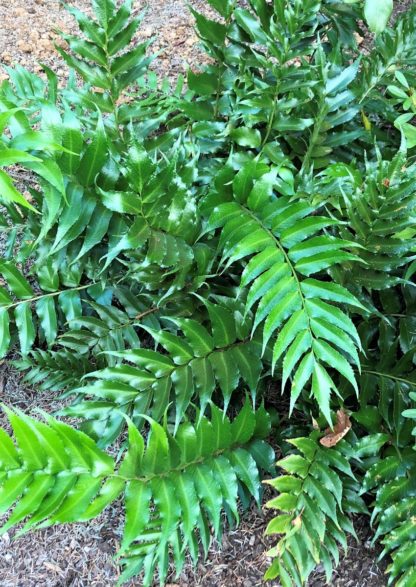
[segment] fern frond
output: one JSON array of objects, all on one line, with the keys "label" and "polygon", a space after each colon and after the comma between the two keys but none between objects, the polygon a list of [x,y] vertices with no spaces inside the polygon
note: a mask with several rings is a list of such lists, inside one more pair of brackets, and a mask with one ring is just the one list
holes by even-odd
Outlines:
[{"label": "fern frond", "polygon": [[411,66],[415,64],[414,45],[416,41],[416,13],[415,8],[412,4],[398,19],[393,28],[388,28],[382,33],[376,37],[374,48],[363,60],[361,72],[358,80],[361,98],[360,102],[366,105],[373,99],[382,99],[382,94],[379,90],[380,87],[385,87],[393,80],[395,67]]},{"label": "fern frond", "polygon": [[[103,284],[92,281],[79,285],[82,274],[74,269],[63,277],[64,283],[61,283],[61,272],[56,272],[56,264],[46,263],[35,273],[39,283],[33,286],[12,261],[0,261],[0,274],[4,279],[8,288],[0,286],[0,330],[1,335],[0,354],[4,357],[10,349],[11,343],[15,340],[14,331],[16,331],[21,353],[26,356],[31,350],[37,339],[40,347],[45,341],[49,349],[56,343],[59,331],[69,322],[82,319],[83,308],[82,304],[84,299],[94,306],[91,296],[97,297],[111,287],[109,283]],[[133,338],[133,333],[126,328],[125,337],[137,342],[137,337]],[[37,287],[37,293],[33,287]]]},{"label": "fern frond", "polygon": [[414,450],[408,449],[402,451],[400,456],[392,452],[387,456],[370,467],[363,480],[362,494],[371,490],[375,492],[375,501],[372,516],[372,521],[377,527],[374,541],[382,537],[383,551],[379,558],[390,555],[393,562],[388,566],[389,580],[388,585],[393,584],[399,587],[409,587],[416,582],[416,488],[415,484],[416,474],[416,454]]},{"label": "fern frond", "polygon": [[182,332],[182,336],[167,330],[157,330],[142,324],[142,328],[147,331],[161,348],[160,352],[146,348],[108,351],[110,356],[122,359],[123,363],[88,374],[88,378],[96,379],[93,383],[71,390],[80,397],[74,404],[62,412],[67,415],[83,418],[90,421],[83,424],[83,429],[97,437],[102,445],[108,444],[117,436],[124,425],[123,413],[128,414],[137,424],[143,413],[149,413],[155,421],[160,421],[174,398],[174,414],[175,430],[182,420],[190,404],[196,400],[203,415],[217,387],[222,392],[224,409],[227,410],[233,392],[238,388],[240,380],[247,386],[254,402],[262,368],[260,357],[261,348],[257,340],[250,340],[250,322],[241,318],[223,305],[205,301],[211,322],[210,330],[194,319],[170,317],[163,319],[177,326]]},{"label": "fern frond", "polygon": [[[10,291],[2,287],[0,291],[1,299],[0,305],[1,319],[1,356],[5,356],[9,349],[11,341],[10,329],[11,315],[13,315],[18,334],[21,352],[26,355],[32,347],[37,335],[37,329],[32,311],[32,304],[34,305],[41,330],[41,334],[51,346],[56,339],[58,327],[58,320],[57,307],[61,311],[64,318],[69,319],[81,311],[80,290],[87,288],[88,286],[81,286],[71,290],[54,291],[53,293],[44,293],[36,295],[31,285],[18,268],[11,261],[1,261],[0,266],[0,273],[6,281]],[[43,284],[50,281],[44,272],[42,280]],[[57,281],[59,286],[59,279],[56,274]],[[17,300],[13,299],[12,295],[16,296]]]},{"label": "fern frond", "polygon": [[352,362],[359,366],[357,351],[361,344],[355,327],[348,315],[334,304],[361,305],[344,287],[319,278],[319,274],[339,263],[354,261],[356,256],[344,250],[352,244],[322,231],[338,223],[329,218],[316,215],[313,206],[302,201],[296,202],[287,197],[273,195],[275,176],[267,167],[251,161],[243,167],[234,179],[234,200],[215,206],[206,229],[212,231],[222,228],[219,244],[226,267],[241,260],[251,257],[242,274],[241,286],[248,289],[246,313],[257,303],[253,331],[263,322],[263,351],[271,338],[276,336],[273,353],[273,367],[284,356],[282,386],[292,377],[291,411],[307,382],[312,378],[312,393],[326,418],[330,422],[330,392],[337,387],[323,364],[328,364],[345,377],[357,391],[357,386],[354,373],[343,353],[347,353]]},{"label": "fern frond", "polygon": [[27,372],[23,378],[22,383],[34,385],[40,390],[64,391],[78,386],[81,379],[88,373],[94,369],[94,365],[85,357],[63,350],[55,351],[38,349],[30,351],[30,353],[21,359],[12,362],[15,367],[21,371]]},{"label": "fern frond", "polygon": [[[180,172],[174,163],[154,162],[145,151],[137,146],[131,148],[123,163],[124,178],[117,170],[116,178],[123,183],[125,191],[105,191],[99,187],[97,195],[91,190],[90,183],[95,182],[101,185],[107,184],[105,165],[107,157],[105,131],[98,129],[93,140],[85,146],[79,130],[68,127],[63,142],[68,148],[75,148],[75,143],[81,149],[78,164],[74,167],[75,152],[64,153],[55,165],[78,175],[79,182],[68,181],[64,195],[54,186],[45,187],[42,222],[35,224],[35,232],[27,236],[35,241],[31,248],[31,254],[38,254],[32,269],[42,290],[51,293],[35,295],[27,281],[11,262],[1,262],[0,271],[21,300],[16,301],[2,288],[0,321],[3,333],[1,351],[4,356],[10,345],[10,317],[13,310],[23,354],[30,350],[36,338],[36,330],[30,304],[35,303],[43,333],[49,346],[55,342],[63,317],[68,321],[81,317],[80,291],[88,289],[95,282],[109,276],[119,254],[125,253],[124,263],[130,263],[130,270],[124,278],[141,280],[146,273],[148,289],[165,287],[165,294],[172,294],[195,278],[189,268],[194,261],[193,244],[198,232],[199,221],[193,194],[177,176]],[[134,347],[138,342],[133,330],[127,327],[123,329],[124,338]],[[86,273],[89,284],[79,285]],[[70,349],[71,334],[68,334],[65,340]],[[72,290],[59,292],[61,284]],[[101,257],[107,257],[104,267],[100,266]],[[86,348],[90,348],[94,341],[89,340]]]},{"label": "fern frond", "polygon": [[[413,193],[416,174],[416,166],[409,161],[405,143],[401,147],[392,160],[382,160],[380,152],[377,161],[366,162],[364,174],[351,166],[345,166],[344,174],[340,174],[341,167],[338,167],[338,177],[327,184],[333,188],[331,196],[338,201],[343,210],[342,218],[348,220],[347,224],[340,227],[340,234],[343,238],[354,240],[359,246],[356,254],[365,262],[354,264],[346,274],[341,270],[333,273],[341,283],[349,284],[357,291],[386,290],[406,281],[403,275],[403,268],[414,260],[416,245],[413,222],[415,205]],[[325,183],[336,169],[329,168],[321,177]]]},{"label": "fern frond", "polygon": [[[63,177],[61,172],[52,159],[51,153],[62,150],[61,144],[55,141],[55,137],[42,129],[34,128],[35,124],[24,111],[23,106],[16,106],[0,97],[0,167],[7,167],[14,164],[18,164],[34,172],[49,188],[54,187],[58,193],[62,196],[65,190]],[[21,216],[27,217],[29,213],[37,212],[36,207],[18,191],[9,175],[0,168],[0,184],[1,202],[5,205],[10,217],[21,221]],[[33,189],[32,195],[36,194]],[[7,129],[7,133],[3,132]]]},{"label": "fern frond", "polygon": [[407,285],[381,292],[380,298],[382,315],[362,322],[359,328],[360,337],[363,344],[363,357],[358,381],[361,394],[360,408],[353,416],[367,431],[374,432],[381,429],[389,431],[399,451],[410,444],[412,426],[410,421],[406,421],[400,414],[411,406],[410,395],[416,391],[416,371],[414,361],[416,342],[414,323],[414,315],[413,286]]},{"label": "fern frond", "polygon": [[[18,339],[21,353],[15,365],[25,372],[24,383],[62,392],[74,402],[61,413],[81,420],[79,431],[45,414],[43,421],[6,408],[13,435],[0,428],[0,515],[9,512],[3,532],[19,523],[21,531],[94,517],[116,500],[125,504],[125,528],[121,546],[122,582],[140,572],[147,587],[156,573],[164,583],[171,560],[179,574],[188,552],[195,563],[212,538],[221,538],[224,511],[230,523],[238,522],[238,503],[260,498],[259,470],[272,471],[273,451],[265,441],[271,424],[266,408],[254,409],[261,391],[273,415],[275,380],[291,390],[289,407],[332,427],[333,409],[341,408],[333,434],[326,430],[324,439],[297,418],[286,427],[278,412],[275,416],[284,457],[279,463],[284,474],[269,482],[280,494],[267,505],[279,512],[266,531],[280,536],[267,577],[279,577],[285,587],[305,585],[315,565],[323,564],[328,580],[353,529],[349,514],[367,512],[359,490],[374,497],[373,522],[392,560],[390,582],[415,587],[416,462],[414,448],[416,330],[414,192],[416,167],[405,151],[416,144],[411,118],[415,108],[416,10],[412,7],[394,28],[376,36],[374,49],[363,57],[356,36],[364,16],[373,31],[385,28],[392,1],[388,0],[377,24],[376,0],[349,3],[332,0],[207,0],[220,17],[216,21],[194,11],[197,32],[211,60],[200,72],[191,71],[173,87],[150,70],[149,42],[135,42],[142,17],[132,11],[132,0],[92,0],[92,17],[70,7],[82,33],[78,36],[63,34],[59,52],[72,71],[64,88],[46,67],[47,82],[18,66],[0,86],[0,229],[6,236],[0,268],[0,359]],[[16,189],[14,164],[24,166],[27,193]],[[116,459],[101,450],[122,435],[123,443]],[[350,431],[346,405],[357,428]],[[296,450],[284,451],[287,436]],[[365,472],[363,487],[355,472]]]},{"label": "fern frond", "polygon": [[[69,321],[69,328],[59,338],[59,345],[72,350],[81,355],[91,354],[97,356],[104,352],[121,351],[127,348],[140,348],[140,339],[134,327],[140,324],[142,320],[146,320],[146,311],[138,311],[133,318],[125,311],[113,305],[102,305],[89,300],[88,305],[97,314],[75,317]],[[115,361],[111,361],[111,355],[108,355],[108,363],[115,365]],[[138,299],[136,306],[140,307]],[[101,364],[106,362],[101,360]],[[153,325],[154,321],[149,322]]]},{"label": "fern frond", "polygon": [[353,525],[348,514],[354,512],[366,512],[366,507],[363,501],[358,497],[359,485],[355,478],[348,458],[339,447],[324,448],[317,442],[317,434],[313,433],[310,437],[300,438],[289,441],[298,450],[276,463],[282,468],[284,474],[271,481],[265,481],[279,492],[279,496],[266,503],[267,507],[283,512],[269,522],[266,533],[272,535],[281,534],[279,542],[268,554],[276,559],[266,574],[267,579],[279,578],[285,587],[304,585],[316,565],[323,564],[328,583],[331,579],[333,567],[339,564],[339,548],[347,549],[347,533],[356,536]]},{"label": "fern frond", "polygon": [[249,45],[254,46],[257,51],[259,45],[265,45],[272,55],[279,60],[279,65],[283,65],[288,61],[312,50],[310,42],[319,23],[318,18],[321,2],[314,0],[307,0],[303,2],[289,3],[284,0],[275,1],[272,5],[254,0],[250,1],[248,8],[236,7],[228,0],[221,2],[217,0],[208,0],[209,4],[223,17],[227,19],[228,26],[208,19],[202,14],[192,11],[196,20],[196,28],[209,53],[217,59],[225,50],[225,37],[229,37],[232,47],[238,45],[247,52],[243,52],[244,58],[248,57],[248,50]]},{"label": "fern frond", "polygon": [[310,117],[314,122],[307,144],[306,152],[304,154],[297,137],[292,142],[292,146],[302,161],[302,172],[305,177],[310,173],[312,167],[316,169],[326,168],[330,162],[342,158],[336,155],[336,151],[348,141],[355,141],[366,134],[364,129],[353,125],[348,126],[356,117],[360,109],[355,99],[355,95],[352,89],[352,85],[357,76],[359,68],[359,60],[344,67],[335,66],[326,58],[323,46],[319,43],[316,54],[317,83],[315,87],[315,99],[311,105],[312,111],[308,113]]},{"label": "fern frond", "polygon": [[[252,2],[246,7],[212,4],[219,13],[228,15],[225,24],[210,20],[195,11],[196,27],[208,53],[216,62],[200,75],[189,74],[188,81],[190,88],[196,91],[197,97],[192,103],[185,103],[182,107],[191,120],[195,120],[195,132],[201,132],[198,124],[203,110],[210,126],[201,144],[211,152],[224,149],[224,135],[228,140],[229,151],[253,149],[277,165],[285,160],[284,152],[291,152],[290,160],[299,158],[304,173],[308,174],[313,163],[314,169],[326,167],[331,162],[345,159],[353,144],[366,137],[365,129],[355,121],[360,110],[352,86],[358,71],[358,62],[350,64],[350,53],[340,50],[346,46],[357,48],[353,32],[359,30],[357,23],[360,13],[359,8],[336,3],[310,0],[306,2]],[[217,93],[218,97],[214,112],[210,114],[207,97]],[[340,59],[326,58],[327,46],[332,46]],[[239,76],[241,63],[245,64],[245,75]],[[232,131],[222,121],[227,118]]]},{"label": "fern frond", "polygon": [[84,521],[96,516],[122,494],[124,498],[126,520],[121,549],[127,568],[123,579],[145,568],[146,572],[144,585],[150,585],[152,572],[158,567],[162,582],[166,576],[170,545],[181,545],[175,552],[175,560],[183,563],[187,549],[194,553],[198,532],[209,534],[207,524],[212,525],[214,535],[218,536],[221,530],[221,509],[225,503],[233,520],[238,521],[237,501],[240,488],[259,500],[259,475],[256,457],[262,453],[261,466],[271,467],[272,453],[263,440],[269,433],[269,418],[263,408],[255,413],[247,402],[235,420],[231,423],[222,411],[211,405],[211,421],[202,416],[194,427],[190,422],[182,423],[174,436],[165,428],[149,419],[150,431],[147,443],[130,420],[128,447],[119,466],[86,435],[46,415],[46,424],[5,408],[14,432],[15,442],[1,429],[0,461],[1,513],[15,506],[1,532],[25,520],[22,532],[59,523]]},{"label": "fern frond", "polygon": [[[48,91],[48,85],[43,79],[19,64],[15,64],[13,68],[7,66],[3,66],[9,76],[9,80],[3,82],[0,86],[0,98],[8,102],[17,106],[23,106],[31,112],[38,110],[39,102],[46,99],[54,97]],[[57,81],[56,75],[49,70],[48,74],[54,76]]]},{"label": "fern frond", "polygon": [[[143,14],[132,17],[131,0],[128,0],[118,7],[112,2],[100,12],[108,14],[108,19],[104,22],[97,12],[95,21],[75,7],[69,5],[67,9],[74,17],[83,35],[74,35],[60,34],[66,45],[57,47],[58,52],[70,67],[72,71],[76,71],[85,82],[81,89],[77,83],[69,83],[62,93],[63,100],[69,109],[88,110],[90,119],[95,119],[97,109],[109,115],[106,124],[114,144],[120,145],[120,151],[124,150],[118,125],[127,124],[134,125],[133,137],[144,139],[159,128],[177,108],[180,91],[180,83],[174,94],[166,82],[161,89],[149,67],[156,56],[147,53],[152,40],[139,43],[133,42],[142,21]],[[166,134],[167,141],[171,146],[175,140],[173,135],[170,140]]]},{"label": "fern frond", "polygon": [[[183,268],[193,260],[192,245],[198,234],[199,222],[195,199],[187,184],[178,177],[181,171],[175,158],[167,164],[163,158],[158,162],[153,160],[141,145],[134,145],[130,149],[123,163],[122,170],[123,177],[118,181],[123,188],[114,190],[99,189],[100,200],[105,207],[115,213],[115,217],[131,215],[132,221],[125,220],[123,226],[116,226],[115,236],[111,241],[105,267],[123,251],[130,250],[144,266],[155,265],[164,269]],[[146,248],[144,254],[140,253],[142,248]]]},{"label": "fern frond", "polygon": [[[94,91],[91,96],[103,112],[115,112],[115,103],[124,89],[132,84],[145,73],[153,58],[145,55],[150,42],[145,42],[129,49],[130,44],[141,22],[141,17],[131,18],[131,4],[129,0],[118,8],[109,0],[96,1],[95,6],[96,20],[92,19],[74,7],[68,7],[68,11],[74,16],[85,38],[78,36],[72,36],[61,33],[63,39],[69,47],[70,51],[57,46],[57,50],[69,66],[80,75],[88,85],[97,88],[101,88],[103,92]],[[113,120],[116,125],[118,120]]]},{"label": "fern frond", "polygon": [[[399,414],[409,405],[410,390],[416,390],[416,372],[413,362],[414,350],[412,349],[398,360],[395,353],[386,356],[377,363],[370,364],[366,363],[362,365],[362,373],[359,379],[360,388],[366,399],[362,406],[362,410],[357,413],[356,417],[358,421],[365,416],[366,410],[375,410],[377,424],[382,423],[394,435],[399,446],[403,446],[403,442],[406,443],[411,429],[411,423],[404,420]],[[392,345],[393,349],[397,351],[397,343]]]}]

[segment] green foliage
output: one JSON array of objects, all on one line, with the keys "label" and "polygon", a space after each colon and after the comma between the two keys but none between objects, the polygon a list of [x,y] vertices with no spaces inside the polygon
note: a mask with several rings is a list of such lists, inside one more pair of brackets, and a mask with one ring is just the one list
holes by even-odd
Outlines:
[{"label": "green foliage", "polygon": [[340,217],[349,221],[339,229],[343,238],[354,242],[358,247],[354,252],[363,262],[353,264],[342,276],[342,270],[336,269],[337,278],[341,283],[351,281],[351,271],[354,275],[352,287],[362,296],[365,291],[386,290],[398,284],[406,282],[403,273],[403,267],[407,267],[413,259],[416,241],[412,218],[412,210],[415,205],[413,191],[416,169],[407,154],[404,141],[401,148],[390,161],[383,161],[380,151],[376,151],[377,161],[366,162],[363,172],[348,165],[332,165],[320,175],[325,193],[330,193],[333,204],[341,209]]},{"label": "green foliage", "polygon": [[392,561],[388,568],[389,578],[389,584],[394,584],[402,587],[413,584],[416,579],[415,552],[415,532],[416,493],[415,486],[416,460],[415,451],[408,450],[402,452],[400,457],[392,453],[369,468],[363,480],[363,491],[373,490],[375,494],[375,501],[372,513],[372,519],[377,528],[374,541],[381,537],[384,548],[380,557],[390,554]]},{"label": "green foliage", "polygon": [[[279,493],[268,505],[279,511],[266,532],[279,535],[268,577],[279,577],[283,585],[305,585],[317,563],[323,565],[329,579],[353,529],[353,515],[371,513],[374,530],[391,558],[390,581],[405,586],[415,583],[414,513],[415,501],[416,302],[414,284],[416,266],[414,128],[416,74],[416,7],[410,8],[389,28],[391,1],[276,0],[206,1],[219,17],[214,20],[191,10],[209,64],[172,84],[148,68],[157,56],[150,54],[151,42],[138,43],[136,33],[144,16],[133,16],[132,1],[93,0],[93,18],[69,6],[80,28],[79,35],[64,35],[57,49],[71,71],[63,87],[48,67],[41,78],[21,67],[7,69],[9,79],[0,85],[0,354],[23,372],[23,383],[60,394],[66,405],[57,415],[71,418],[71,426],[46,414],[42,422],[6,407],[16,442],[0,429],[0,510],[10,515],[2,530],[25,522],[22,531],[70,521],[86,521],[121,497],[127,522],[119,556],[124,569],[121,582],[139,574],[147,586],[157,572],[163,584],[172,563],[179,575],[188,552],[194,561],[224,529],[223,510],[230,524],[238,523],[238,497],[243,506],[262,497],[260,474],[274,474],[268,436],[273,434],[279,445],[281,475],[269,482]],[[366,21],[377,36],[368,51],[357,45]],[[345,429],[334,418],[343,413]]]},{"label": "green foliage", "polygon": [[[283,355],[282,388],[292,375],[291,406],[292,410],[303,388],[312,377],[312,393],[325,417],[331,423],[330,406],[330,391],[337,388],[323,364],[329,364],[350,381],[352,386],[358,391],[353,370],[338,348],[348,353],[354,363],[359,364],[356,348],[360,341],[354,325],[345,313],[327,302],[341,303],[359,306],[359,302],[343,287],[312,278],[335,264],[355,260],[356,256],[344,250],[353,244],[322,231],[337,224],[330,218],[316,214],[316,210],[305,202],[297,202],[286,196],[275,198],[273,188],[278,189],[275,174],[266,166],[250,162],[232,179],[234,200],[214,207],[207,229],[222,228],[219,244],[222,250],[222,261],[227,261],[225,267],[252,255],[242,274],[241,287],[248,287],[246,313],[259,301],[255,314],[253,331],[263,322],[263,350],[279,330],[273,349],[272,369]],[[288,179],[293,183],[292,174],[285,174]]]},{"label": "green foliage", "polygon": [[144,585],[151,585],[153,572],[157,567],[162,581],[166,578],[171,545],[178,573],[182,567],[188,550],[195,561],[198,556],[198,531],[206,551],[210,541],[210,525],[216,538],[222,529],[221,510],[226,507],[231,519],[238,520],[237,498],[240,490],[259,500],[259,467],[270,469],[273,453],[263,439],[269,434],[270,426],[268,415],[262,407],[255,413],[247,402],[232,422],[212,404],[210,420],[200,414],[196,425],[183,421],[174,437],[165,427],[146,417],[150,427],[147,442],[129,419],[128,445],[118,464],[107,454],[100,450],[88,436],[45,414],[46,423],[32,419],[20,412],[6,411],[14,433],[15,442],[2,430],[0,450],[1,497],[0,512],[4,512],[14,505],[14,509],[1,529],[2,533],[20,522],[26,521],[19,534],[34,528],[43,528],[53,524],[88,520],[96,516],[122,494],[126,515],[120,554],[125,568],[121,582],[145,568]]},{"label": "green foliage", "polygon": [[360,101],[366,111],[367,107],[371,112],[374,108],[384,117],[388,117],[388,109],[385,97],[385,88],[395,80],[395,75],[397,70],[407,73],[409,67],[414,66],[414,55],[413,48],[416,36],[416,30],[414,13],[415,7],[411,6],[409,10],[396,22],[394,28],[388,28],[376,38],[374,47],[368,56],[363,59],[363,65],[359,80],[362,84],[361,89],[362,94]]},{"label": "green foliage", "polygon": [[351,468],[350,458],[353,448],[343,441],[334,448],[324,448],[317,442],[317,434],[313,433],[310,437],[293,439],[288,442],[298,450],[277,462],[284,474],[267,482],[280,494],[267,503],[267,507],[279,510],[281,513],[270,521],[265,532],[270,535],[281,534],[278,544],[268,554],[276,559],[266,574],[267,579],[279,578],[284,587],[306,584],[309,576],[317,564],[322,564],[325,570],[327,581],[331,580],[333,566],[339,564],[339,548],[347,549],[347,533],[357,536],[348,514],[355,513],[365,513],[367,509],[364,502],[358,495],[360,486]]},{"label": "green foliage", "polygon": [[[402,413],[403,417],[410,418],[414,420],[416,420],[416,409],[414,408],[412,409],[406,410]],[[416,401],[416,394],[414,393],[410,393],[409,395],[411,400],[414,402]],[[414,428],[412,433],[416,436],[416,428]]]},{"label": "green foliage", "polygon": [[[238,388],[240,379],[250,391],[254,402],[262,367],[258,341],[249,339],[250,325],[239,313],[240,319],[235,321],[232,312],[225,306],[206,301],[211,324],[210,330],[195,320],[187,318],[164,318],[178,327],[184,333],[180,336],[167,330],[160,331],[141,325],[161,347],[161,353],[147,348],[134,348],[134,341],[127,341],[133,346],[125,350],[106,351],[110,356],[121,359],[122,363],[88,374],[95,382],[70,391],[82,398],[62,412],[66,415],[85,418],[83,429],[97,438],[100,444],[107,444],[119,435],[125,421],[122,414],[128,414],[135,422],[141,419],[141,414],[147,413],[158,422],[171,406],[176,430],[191,403],[197,398],[203,414],[216,389],[222,393],[224,408],[228,408],[233,392]],[[90,327],[99,332],[100,326],[96,319]],[[80,332],[69,332],[71,338],[80,339]],[[89,324],[88,317],[75,322]]]},{"label": "green foliage", "polygon": [[42,391],[50,390],[59,391],[75,387],[79,384],[80,379],[94,368],[86,358],[75,355],[65,350],[51,351],[40,349],[31,352],[23,358],[13,362],[14,366],[21,370],[26,372],[22,382],[29,385],[34,385]]},{"label": "green foliage", "polygon": [[81,314],[81,301],[80,292],[88,288],[88,284],[70,289],[54,291],[59,285],[59,275],[53,273],[53,265],[45,264],[37,276],[43,289],[52,293],[36,294],[29,282],[12,262],[3,260],[0,264],[0,274],[7,284],[9,291],[4,287],[0,288],[1,302],[0,306],[1,316],[1,354],[2,358],[8,352],[11,340],[10,329],[10,320],[13,315],[18,336],[21,355],[27,355],[31,349],[38,334],[39,339],[46,342],[49,347],[53,345],[56,339],[58,331],[58,321],[62,323],[73,319]]},{"label": "green foliage", "polygon": [[365,0],[364,5],[364,15],[371,31],[375,33],[379,33],[385,30],[389,19],[393,11],[393,0],[383,0],[379,1],[371,0]]}]

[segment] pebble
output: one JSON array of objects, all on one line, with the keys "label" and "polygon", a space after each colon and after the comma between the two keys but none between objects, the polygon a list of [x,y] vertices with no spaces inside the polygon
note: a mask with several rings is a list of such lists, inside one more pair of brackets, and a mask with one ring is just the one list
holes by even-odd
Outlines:
[{"label": "pebble", "polygon": [[22,52],[27,53],[31,53],[32,51],[32,45],[25,41],[21,40],[19,40],[17,44],[17,45]]},{"label": "pebble", "polygon": [[5,545],[9,545],[11,540],[8,532],[6,532],[1,536],[1,540]]},{"label": "pebble", "polygon": [[1,60],[6,64],[10,64],[12,61],[12,56],[10,53],[6,52],[5,52],[1,54]]}]

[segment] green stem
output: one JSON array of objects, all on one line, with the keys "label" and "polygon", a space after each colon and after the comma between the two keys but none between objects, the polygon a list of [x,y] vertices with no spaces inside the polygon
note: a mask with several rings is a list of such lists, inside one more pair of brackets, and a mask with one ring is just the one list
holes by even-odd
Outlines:
[{"label": "green stem", "polygon": [[263,141],[262,140],[261,153],[262,153],[268,141],[271,134],[276,115],[277,111],[277,104],[279,93],[280,83],[280,79],[276,85],[275,92],[273,98],[273,105],[272,110],[270,114],[267,126],[265,135]]},{"label": "green stem", "polygon": [[311,138],[309,142],[308,148],[303,161],[300,173],[303,177],[310,169],[313,151],[318,143],[319,137],[328,112],[328,106],[326,105],[325,98],[323,98],[319,109],[317,120],[316,120]]},{"label": "green stem", "polygon": [[[303,293],[301,287],[301,283],[297,274],[296,270],[291,261],[286,251],[272,231],[266,227],[256,215],[251,212],[251,210],[241,205],[242,210],[249,214],[256,222],[256,223],[260,225],[262,229],[266,231],[270,237],[275,242],[276,246],[280,251],[284,257],[285,261],[289,267],[292,274],[296,282],[297,288],[301,299],[302,307],[309,321],[309,317],[308,312],[306,306],[306,301]],[[314,338],[310,326],[308,328],[310,332],[312,338]]]},{"label": "green stem", "polygon": [[60,295],[62,293],[70,291],[78,291],[86,289],[95,285],[99,282],[91,282],[91,283],[73,288],[69,288],[67,289],[40,295],[28,299],[18,300],[18,301],[3,307],[8,310],[16,307],[22,304],[28,303],[32,303],[44,298],[53,297]]},{"label": "green stem", "polygon": [[407,379],[402,377],[400,377],[386,373],[370,370],[363,368],[361,372],[364,373],[375,375],[379,377],[386,378],[396,382],[399,382],[404,383],[411,386],[416,387],[416,382]]}]

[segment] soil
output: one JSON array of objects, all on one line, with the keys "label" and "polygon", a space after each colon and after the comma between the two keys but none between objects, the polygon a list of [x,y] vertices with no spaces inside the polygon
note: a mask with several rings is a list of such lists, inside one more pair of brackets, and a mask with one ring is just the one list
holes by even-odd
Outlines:
[{"label": "soil", "polygon": [[[71,15],[65,11],[60,0],[0,0],[0,65],[8,66],[18,64],[37,72],[41,71],[40,63],[52,66],[59,76],[63,77],[66,73],[66,67],[59,58],[54,49],[54,43],[58,40],[57,30],[70,34],[78,31],[75,22]],[[188,67],[201,62],[201,52],[197,49],[198,39],[193,29],[193,17],[187,6],[188,5],[207,15],[212,14],[206,0],[192,0],[188,3],[184,0],[135,0],[134,5],[134,14],[144,13],[144,19],[137,36],[137,40],[145,40],[153,38],[152,51],[158,53],[157,70],[161,74],[175,80],[179,73],[185,73]],[[70,0],[66,3],[86,13],[90,13],[90,0]],[[7,77],[7,73],[0,68],[0,81]]]},{"label": "soil", "polygon": [[[116,583],[120,571],[113,557],[121,538],[123,523],[123,515],[120,506],[116,503],[95,520],[88,523],[47,529],[13,541],[14,531],[9,532],[0,537],[0,587],[110,587]],[[7,79],[8,73],[1,66],[22,65],[36,72],[41,71],[40,62],[52,67],[62,79],[66,76],[66,68],[55,52],[53,44],[57,37],[55,28],[70,34],[76,30],[73,20],[57,0],[0,0],[0,79]],[[194,569],[188,564],[179,578],[170,578],[169,587],[258,587],[266,585],[261,579],[269,563],[265,553],[272,544],[263,534],[270,513],[266,510],[260,511],[252,506],[237,530],[229,530],[223,537],[221,545],[213,543],[208,558]],[[158,53],[157,72],[174,79],[189,68],[200,64],[202,57],[197,45],[198,41],[192,27],[192,17],[184,0],[148,0],[146,15],[138,37],[146,40],[156,35],[153,48]],[[371,545],[371,529],[366,519],[358,518],[355,523],[360,542],[351,542],[348,552],[335,572],[331,584],[335,587],[382,587],[387,584],[384,574],[384,564],[379,566],[375,561],[378,553]],[[4,361],[0,366],[0,399],[29,413],[38,407],[51,411],[59,407],[54,393],[40,393],[22,384],[21,377]],[[318,568],[310,580],[309,587],[321,587],[326,584],[323,569]],[[191,0],[190,4],[198,10],[210,14],[205,0]],[[69,3],[88,13],[89,0],[76,0]],[[400,11],[413,0],[399,0],[396,7]],[[135,1],[135,11],[139,13],[144,7],[145,2]],[[130,582],[129,587],[139,586],[140,580]],[[277,587],[278,583],[267,583],[272,587]]]}]

